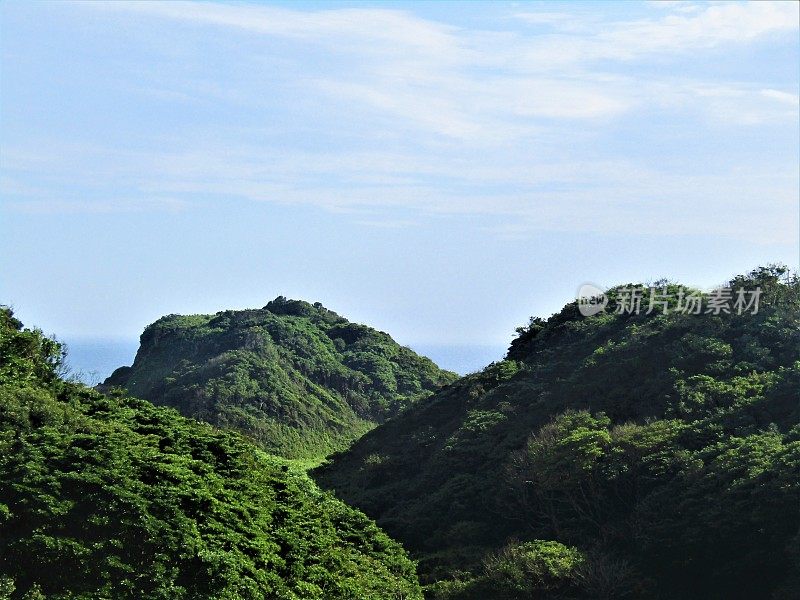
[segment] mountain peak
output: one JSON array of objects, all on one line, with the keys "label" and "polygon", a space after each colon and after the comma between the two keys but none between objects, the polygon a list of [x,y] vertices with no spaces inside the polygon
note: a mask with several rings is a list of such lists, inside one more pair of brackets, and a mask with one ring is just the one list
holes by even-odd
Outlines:
[{"label": "mountain peak", "polygon": [[341,449],[365,432],[455,379],[455,375],[438,368],[433,362],[396,343],[388,334],[351,322],[320,304],[278,296],[261,309],[227,310],[211,315],[167,315],[147,327],[141,337],[141,345],[132,366],[118,368],[100,387],[118,386],[157,404],[175,407],[185,415],[242,431],[270,451],[288,457],[320,456]]}]

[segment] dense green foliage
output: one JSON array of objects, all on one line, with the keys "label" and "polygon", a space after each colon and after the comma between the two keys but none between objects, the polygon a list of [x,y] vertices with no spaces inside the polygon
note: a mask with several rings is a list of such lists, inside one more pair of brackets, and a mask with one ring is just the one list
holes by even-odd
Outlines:
[{"label": "dense green foliage", "polygon": [[704,598],[791,598],[800,584],[800,283],[780,268],[764,268],[734,279],[731,286],[762,287],[758,314],[617,314],[609,312],[583,318],[574,302],[548,319],[532,319],[512,344],[506,360],[464,378],[373,431],[314,473],[320,482],[369,515],[420,559],[431,598]]},{"label": "dense green foliage", "polygon": [[116,394],[107,396],[57,376],[62,354],[58,344],[35,331],[24,330],[8,309],[0,309],[0,598],[95,600],[265,599],[374,600],[422,598],[414,566],[402,549],[362,514],[321,491],[304,474],[271,457],[235,432],[223,432],[145,401]]},{"label": "dense green foliage", "polygon": [[340,449],[417,400],[455,379],[455,375],[439,369],[434,363],[395,343],[389,335],[348,321],[322,306],[279,297],[260,310],[226,311],[213,315],[167,316],[147,327],[142,335],[140,348],[132,367],[119,368],[103,385],[103,390],[119,385],[135,396],[178,409],[184,415],[243,432],[269,452],[292,458],[321,457],[336,449]]},{"label": "dense green foliage", "polygon": [[514,542],[485,559],[483,567],[476,575],[439,581],[427,588],[428,596],[432,598],[459,598],[465,600],[501,599],[506,600],[545,598],[562,598],[583,594],[593,597],[602,597],[585,567],[587,560],[578,550],[553,541],[535,540],[523,543]]}]

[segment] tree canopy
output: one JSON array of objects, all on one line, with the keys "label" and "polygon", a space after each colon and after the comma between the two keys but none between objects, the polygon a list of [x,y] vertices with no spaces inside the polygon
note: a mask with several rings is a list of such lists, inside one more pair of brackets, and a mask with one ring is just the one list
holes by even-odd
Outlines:
[{"label": "tree canopy", "polygon": [[350,322],[320,305],[279,297],[258,310],[222,311],[214,315],[166,315],[145,329],[133,366],[118,368],[100,389],[125,388],[130,394],[178,409],[183,415],[241,431],[271,453],[291,458],[322,457],[334,450],[342,449],[369,430],[457,377],[440,369],[431,361],[396,343],[388,334]]},{"label": "tree canopy", "polygon": [[[782,268],[766,267],[735,278],[730,284],[763,291],[758,313],[602,313],[584,318],[574,301],[548,319],[536,318],[519,330],[505,360],[460,380],[370,433],[314,473],[318,481],[373,517],[419,559],[422,576],[434,598],[630,597],[635,598],[790,598],[799,585],[800,501],[800,284]],[[530,554],[543,540],[561,544],[559,552],[572,557],[558,576],[523,578],[533,588],[513,593],[518,574],[534,568]]]},{"label": "tree canopy", "polygon": [[106,395],[60,377],[61,347],[35,330],[25,330],[9,309],[0,308],[0,598],[72,600],[122,599],[141,600],[219,599],[348,600],[421,599],[415,568],[402,549],[365,516],[318,489],[308,477],[283,460],[270,456],[240,435],[182,417],[175,411],[118,393]]}]

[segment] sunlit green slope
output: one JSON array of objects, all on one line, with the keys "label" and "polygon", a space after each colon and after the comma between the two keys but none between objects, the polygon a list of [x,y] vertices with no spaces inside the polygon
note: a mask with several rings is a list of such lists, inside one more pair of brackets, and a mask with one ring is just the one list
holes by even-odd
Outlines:
[{"label": "sunlit green slope", "polygon": [[118,369],[102,386],[105,390],[115,386],[124,387],[130,394],[178,409],[184,415],[243,432],[269,452],[292,458],[320,457],[336,449],[341,449],[370,429],[454,379],[456,375],[439,369],[433,362],[396,343],[388,334],[348,321],[321,305],[278,298],[259,310],[225,311],[213,315],[167,316],[148,326],[142,335],[140,348],[132,366]]},{"label": "sunlit green slope", "polygon": [[37,332],[24,330],[8,309],[0,309],[0,598],[72,600],[175,600],[188,599],[375,600],[421,598],[414,566],[400,546],[385,535],[368,518],[321,491],[307,478],[234,432],[223,432],[147,402],[121,395],[106,395],[59,378],[60,347]]}]

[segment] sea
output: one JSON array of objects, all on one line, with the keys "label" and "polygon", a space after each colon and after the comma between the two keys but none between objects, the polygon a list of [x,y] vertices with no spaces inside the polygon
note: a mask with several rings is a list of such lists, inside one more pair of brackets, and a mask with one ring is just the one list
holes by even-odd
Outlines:
[{"label": "sea", "polygon": [[464,375],[481,370],[489,364],[503,359],[507,351],[508,345],[475,345],[461,344],[457,345],[447,344],[411,344],[409,347],[419,354],[426,356],[432,360],[441,368],[452,371],[460,375]]},{"label": "sea", "polygon": [[100,338],[59,338],[67,347],[67,360],[68,376],[92,386],[102,382],[118,367],[131,365],[139,345],[138,339]]}]

